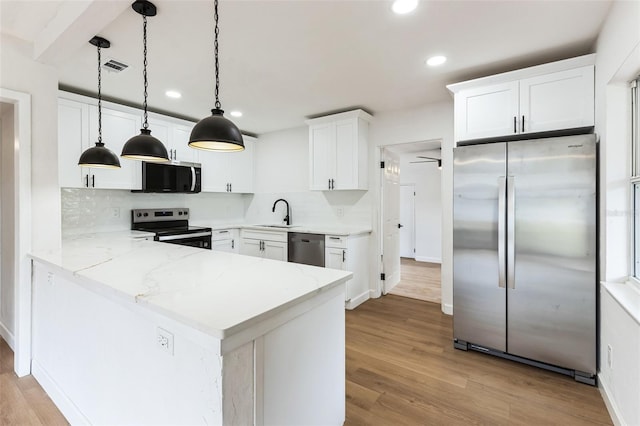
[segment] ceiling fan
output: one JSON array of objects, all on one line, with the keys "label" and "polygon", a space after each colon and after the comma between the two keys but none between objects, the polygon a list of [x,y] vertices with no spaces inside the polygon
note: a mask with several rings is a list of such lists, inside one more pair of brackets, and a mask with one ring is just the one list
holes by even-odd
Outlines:
[{"label": "ceiling fan", "polygon": [[442,161],[440,158],[436,158],[423,156],[415,156],[418,158],[425,159],[421,161],[412,161],[409,163],[422,163],[437,162],[438,169],[442,169]]}]

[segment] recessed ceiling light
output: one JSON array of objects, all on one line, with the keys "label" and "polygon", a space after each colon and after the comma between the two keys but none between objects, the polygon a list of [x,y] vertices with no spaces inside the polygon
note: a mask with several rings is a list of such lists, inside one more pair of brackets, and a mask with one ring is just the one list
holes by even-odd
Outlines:
[{"label": "recessed ceiling light", "polygon": [[447,59],[445,56],[437,55],[439,56],[434,56],[430,58],[425,63],[429,66],[437,66],[441,65],[445,63]]},{"label": "recessed ceiling light", "polygon": [[240,117],[244,114],[240,111],[235,110],[230,112],[230,115],[234,117]]},{"label": "recessed ceiling light", "polygon": [[392,10],[397,14],[406,14],[412,12],[416,8],[418,4],[418,0],[395,0],[392,6]]},{"label": "recessed ceiling light", "polygon": [[165,93],[166,96],[172,98],[177,99],[182,97],[180,96],[182,96],[180,92],[173,90],[167,90]]}]

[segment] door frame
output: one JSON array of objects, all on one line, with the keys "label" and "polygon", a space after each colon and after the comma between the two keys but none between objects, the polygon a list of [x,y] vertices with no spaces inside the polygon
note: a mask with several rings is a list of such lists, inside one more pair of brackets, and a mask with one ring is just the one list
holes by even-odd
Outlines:
[{"label": "door frame", "polygon": [[[416,228],[415,211],[415,188],[416,186],[414,182],[409,184],[400,184],[400,195],[401,193],[400,202],[401,200],[400,211],[402,212],[402,187],[411,187],[414,194],[412,201],[413,212],[412,216],[413,220],[410,225],[411,229],[411,240],[413,248],[413,252],[411,258],[415,260],[416,256],[416,231],[415,226]],[[401,249],[401,257],[404,257]],[[408,225],[404,224],[402,225],[405,227]]]},{"label": "door frame", "polygon": [[31,94],[7,89],[0,87],[0,101],[14,106],[14,144],[15,148],[13,161],[14,167],[14,188],[15,194],[14,203],[15,227],[16,231],[14,244],[15,296],[14,308],[15,312],[15,332],[13,344],[14,356],[14,371],[20,377],[31,374],[31,261],[28,256],[31,249],[31,105]]}]

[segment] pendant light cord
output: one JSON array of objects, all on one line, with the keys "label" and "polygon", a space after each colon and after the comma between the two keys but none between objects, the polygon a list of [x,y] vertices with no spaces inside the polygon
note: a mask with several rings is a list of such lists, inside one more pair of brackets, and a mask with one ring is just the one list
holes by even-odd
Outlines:
[{"label": "pendant light cord", "polygon": [[98,144],[102,144],[102,134],[101,99],[101,47],[99,42],[97,47],[98,55]]},{"label": "pendant light cord", "polygon": [[218,42],[219,30],[218,21],[219,17],[218,12],[218,0],[214,0],[214,12],[215,28],[214,32],[215,36],[214,43],[215,69],[215,99],[216,97],[215,106],[216,109],[221,109],[221,104],[219,100],[219,63]]},{"label": "pendant light cord", "polygon": [[147,67],[147,16],[143,15],[143,68],[144,90],[144,101],[143,105],[144,113],[144,119],[143,128],[148,130],[148,124],[147,101],[148,94],[147,90],[148,86]]}]

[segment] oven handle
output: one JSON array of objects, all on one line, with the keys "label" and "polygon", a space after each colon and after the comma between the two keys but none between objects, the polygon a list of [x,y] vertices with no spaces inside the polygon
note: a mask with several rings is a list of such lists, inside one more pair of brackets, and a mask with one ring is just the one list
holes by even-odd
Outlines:
[{"label": "oven handle", "polygon": [[180,239],[188,239],[207,236],[211,236],[213,234],[210,232],[200,232],[198,233],[194,233],[178,235],[162,236],[158,236],[158,241],[170,241]]},{"label": "oven handle", "polygon": [[196,176],[195,167],[190,167],[191,171],[192,179],[192,183],[190,191],[192,192],[195,190],[196,184]]}]

